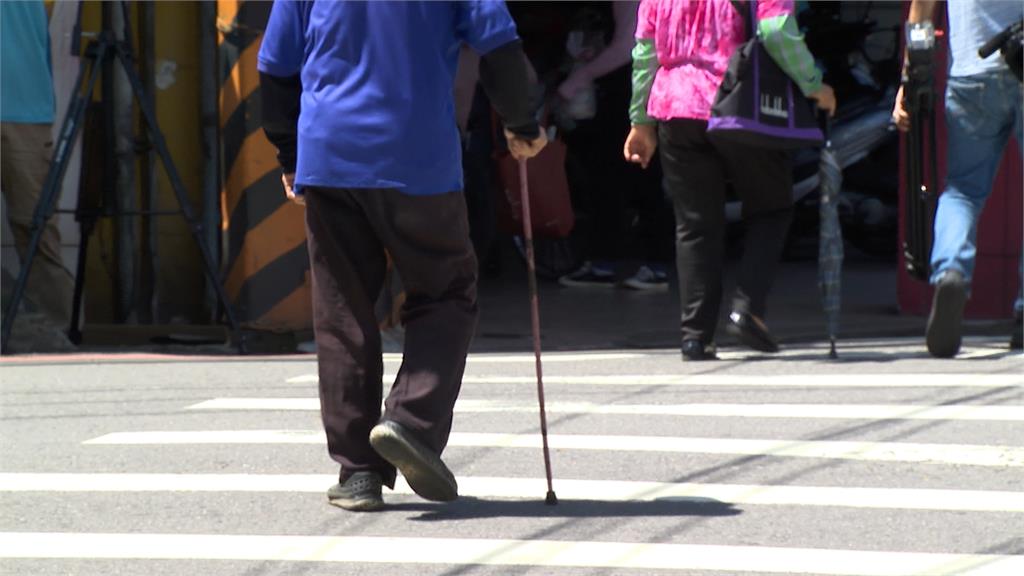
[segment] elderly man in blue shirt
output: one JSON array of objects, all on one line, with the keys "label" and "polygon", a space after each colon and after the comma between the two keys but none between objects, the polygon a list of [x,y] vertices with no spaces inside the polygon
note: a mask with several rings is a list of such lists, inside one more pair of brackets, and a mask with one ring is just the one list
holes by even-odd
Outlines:
[{"label": "elderly man in blue shirt", "polygon": [[[321,410],[330,456],[341,465],[339,483],[327,490],[330,503],[349,510],[375,510],[382,507],[381,484],[394,488],[397,467],[416,493],[427,500],[448,501],[457,498],[457,482],[439,456],[446,445],[477,314],[477,262],[470,242],[462,184],[461,151],[451,92],[460,48],[465,43],[481,54],[481,80],[505,126],[511,153],[522,159],[537,154],[546,142],[528,103],[527,65],[514,25],[503,2],[278,2],[273,7],[258,59],[265,133],[278,150],[286,195],[304,205],[313,284],[314,329],[317,345]],[[406,329],[403,361],[381,414],[383,362],[381,341],[374,309],[386,268],[386,252],[393,260],[408,293],[401,317]]]}]

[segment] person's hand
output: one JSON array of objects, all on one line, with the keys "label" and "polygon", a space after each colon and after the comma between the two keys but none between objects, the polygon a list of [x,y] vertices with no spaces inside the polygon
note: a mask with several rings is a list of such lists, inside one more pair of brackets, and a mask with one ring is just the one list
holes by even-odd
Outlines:
[{"label": "person's hand", "polygon": [[905,107],[904,96],[904,88],[902,83],[896,95],[892,116],[892,119],[897,129],[903,132],[908,132],[910,128],[910,114]]},{"label": "person's hand", "polygon": [[582,68],[570,74],[566,80],[561,83],[558,88],[558,94],[565,100],[572,100],[578,93],[589,85],[593,81],[586,74],[582,72]]},{"label": "person's hand", "polygon": [[657,147],[657,137],[655,124],[640,124],[632,126],[624,145],[623,152],[626,161],[639,164],[646,169],[650,162]]},{"label": "person's hand", "polygon": [[518,160],[523,160],[531,158],[535,156],[547,145],[548,141],[546,132],[541,126],[538,136],[532,139],[526,139],[513,133],[506,129],[504,131],[508,146],[509,151],[514,158]]},{"label": "person's hand", "polygon": [[827,84],[822,84],[822,87],[817,91],[808,96],[815,101],[819,109],[827,111],[829,116],[830,117],[834,116],[837,104],[833,88]]},{"label": "person's hand", "polygon": [[297,195],[294,190],[295,172],[291,173],[286,173],[282,174],[282,181],[287,199],[299,205],[305,205],[305,198],[301,195]]}]

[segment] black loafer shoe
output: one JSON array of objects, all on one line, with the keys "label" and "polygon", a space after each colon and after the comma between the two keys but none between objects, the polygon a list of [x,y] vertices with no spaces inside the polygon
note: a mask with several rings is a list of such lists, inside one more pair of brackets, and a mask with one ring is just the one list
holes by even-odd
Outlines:
[{"label": "black loafer shoe", "polygon": [[957,270],[950,269],[944,272],[937,283],[926,329],[926,343],[928,351],[932,356],[940,358],[952,358],[957,354],[961,346],[962,317],[967,298],[967,283],[963,275]]},{"label": "black loafer shoe", "polygon": [[371,430],[369,440],[371,445],[379,455],[396,467],[401,473],[415,493],[425,499],[435,501],[451,501],[457,498],[457,484],[454,476],[443,462],[441,458],[416,438],[408,429],[394,421],[383,420]]},{"label": "black loafer shoe", "polygon": [[684,340],[681,347],[682,359],[685,361],[698,361],[717,360],[713,345],[705,347],[701,341],[697,340]]},{"label": "black loafer shoe", "polygon": [[738,339],[743,344],[755,350],[767,353],[777,353],[780,347],[770,333],[749,313],[731,312],[726,328],[727,333]]}]

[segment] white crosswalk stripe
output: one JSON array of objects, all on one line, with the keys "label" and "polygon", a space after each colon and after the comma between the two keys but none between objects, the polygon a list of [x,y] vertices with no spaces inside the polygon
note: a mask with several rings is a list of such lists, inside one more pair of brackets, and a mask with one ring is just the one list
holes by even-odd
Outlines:
[{"label": "white crosswalk stripe", "polygon": [[[555,413],[598,415],[671,416],[702,416],[780,418],[877,419],[1002,421],[1024,421],[1024,407],[1008,406],[964,405],[939,406],[915,405],[760,404],[756,405],[734,404],[709,404],[619,405],[588,402],[550,402],[545,405],[548,412]],[[285,410],[320,411],[319,398],[244,398],[216,398],[188,406],[188,410]],[[535,404],[514,404],[495,400],[460,399],[455,406],[456,412],[477,413],[536,413],[538,409]]]},{"label": "white crosswalk stripe", "polygon": [[[1024,387],[1024,374],[993,374],[982,376],[975,374],[951,373],[934,374],[838,374],[816,375],[801,374],[783,375],[746,375],[703,374],[683,375],[674,374],[578,375],[562,375],[548,374],[543,377],[544,384],[608,386],[681,386],[744,387],[899,388],[944,388],[948,387],[979,388],[991,388]],[[467,374],[463,379],[463,384],[536,384],[536,376],[479,375]],[[317,383],[318,379],[316,373],[288,378],[288,383]],[[381,380],[391,382],[397,377],[397,373],[386,373]]]},{"label": "white crosswalk stripe", "polygon": [[[828,458],[871,461],[893,461],[1005,467],[1024,467],[1024,447],[883,442],[741,439],[589,435],[554,435],[548,437],[552,449],[639,452],[656,452],[728,454],[787,457]],[[150,431],[113,433],[85,441],[87,445],[315,444],[323,444],[325,440],[323,431],[307,430],[202,430],[198,431]],[[448,446],[498,448],[541,448],[541,440],[537,434],[451,433]]]},{"label": "white crosswalk stripe", "polygon": [[[554,363],[603,362],[612,362],[642,358],[643,354],[625,353],[606,353],[572,354],[562,353],[560,354],[549,354],[544,357],[544,362],[550,364]],[[476,365],[512,365],[533,364],[535,360],[534,356],[522,355],[473,355],[467,358],[467,364],[471,366]],[[291,383],[305,383],[318,381],[318,375],[313,373],[290,377],[287,381]],[[400,364],[402,359],[401,354],[387,353],[383,355],[385,364]],[[395,378],[391,375],[391,379]]]},{"label": "white crosswalk stripe", "polygon": [[267,560],[307,562],[471,565],[598,568],[609,569],[670,569],[895,576],[914,574],[985,576],[1019,574],[1024,570],[1024,556],[1002,555],[886,552],[738,546],[527,540],[360,537],[298,536],[241,536],[210,534],[124,534],[0,533],[0,558],[113,558],[243,560]]},{"label": "white crosswalk stripe", "polygon": [[[933,510],[1008,512],[1024,512],[1024,492],[963,490],[838,487],[681,483],[566,479],[558,477],[558,491],[561,500],[645,501],[688,500],[699,502],[711,500],[732,504],[749,504]],[[66,474],[0,473],[0,492],[299,492],[320,493],[335,480],[328,475],[194,474]],[[546,489],[545,479],[541,478],[470,477],[458,477],[460,495],[470,497],[533,500]],[[394,488],[397,494],[411,495],[412,491],[403,480]]]},{"label": "white crosswalk stripe", "polygon": [[[116,564],[162,560],[170,572],[203,570],[219,561],[211,574],[253,574],[300,565],[311,574],[417,573],[448,574],[490,567],[503,573],[631,573],[690,571],[730,573],[913,575],[1024,575],[1024,562],[1013,526],[1024,525],[1024,443],[1024,375],[1017,370],[981,375],[958,363],[956,372],[857,372],[839,367],[818,373],[717,371],[703,374],[671,373],[678,363],[675,353],[606,352],[549,355],[545,382],[559,391],[548,399],[551,445],[559,507],[543,507],[546,480],[520,463],[540,459],[531,354],[471,355],[457,412],[461,414],[444,453],[453,460],[463,502],[450,505],[423,503],[400,477],[394,491],[385,490],[386,512],[356,517],[323,505],[324,490],[338,479],[323,472],[325,433],[315,425],[320,401],[300,385],[318,382],[316,374],[280,370],[274,386],[218,391],[215,382],[198,394],[158,397],[161,409],[147,415],[83,422],[61,437],[69,466],[6,468],[0,473],[0,503],[14,505],[29,528],[5,519],[0,530],[0,558],[7,562],[48,561],[60,573],[76,573],[69,561],[113,562],[129,573],[146,564]],[[288,522],[231,530],[220,525],[239,499],[254,510],[312,506]],[[121,530],[116,512],[149,507],[158,513]],[[451,510],[458,522],[413,522]],[[997,349],[968,350],[978,360],[1003,354]],[[679,469],[654,479],[646,475],[660,467]],[[831,468],[836,472],[802,477],[802,471]],[[385,363],[392,372],[401,356],[386,355]],[[66,509],[89,511],[61,520]],[[720,519],[701,532],[702,518]],[[187,525],[163,518],[179,514]],[[808,523],[819,515],[827,525]]]}]

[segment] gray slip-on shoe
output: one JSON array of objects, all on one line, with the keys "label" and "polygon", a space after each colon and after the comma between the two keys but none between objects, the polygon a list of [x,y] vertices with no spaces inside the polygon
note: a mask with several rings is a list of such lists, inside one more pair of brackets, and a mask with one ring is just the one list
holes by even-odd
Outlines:
[{"label": "gray slip-on shoe", "polygon": [[394,421],[383,420],[370,431],[370,443],[380,456],[395,466],[401,473],[415,493],[425,499],[435,501],[451,501],[457,498],[457,484],[454,476],[438,455],[417,439],[408,429]]},{"label": "gray slip-on shoe", "polygon": [[351,511],[372,511],[381,509],[384,505],[382,497],[382,477],[378,472],[362,471],[354,473],[343,482],[330,487],[327,492],[329,504]]}]

